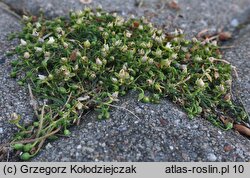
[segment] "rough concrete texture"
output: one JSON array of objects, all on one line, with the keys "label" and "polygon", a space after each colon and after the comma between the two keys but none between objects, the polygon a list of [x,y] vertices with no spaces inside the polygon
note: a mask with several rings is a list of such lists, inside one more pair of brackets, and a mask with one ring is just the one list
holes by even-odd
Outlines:
[{"label": "rough concrete texture", "polygon": [[190,121],[184,112],[167,100],[163,100],[160,104],[145,104],[136,101],[135,97],[137,94],[132,92],[127,96],[122,98],[118,105],[127,109],[135,113],[140,119],[137,118],[128,112],[120,109],[113,109],[110,120],[96,122],[96,113],[91,113],[85,116],[82,123],[79,127],[74,127],[71,129],[72,135],[68,138],[64,137],[52,143],[46,144],[45,149],[32,161],[245,161],[250,159],[250,141],[232,131],[224,132],[209,123],[203,119],[199,118]]},{"label": "rough concrete texture", "polygon": [[18,85],[16,80],[9,77],[11,69],[10,61],[14,58],[6,56],[7,52],[12,50],[15,45],[17,45],[17,41],[11,41],[7,39],[11,32],[15,32],[19,30],[21,26],[18,21],[14,16],[9,14],[4,10],[0,8],[0,144],[7,142],[16,130],[13,125],[9,124],[9,120],[11,120],[11,114],[15,112],[20,114],[25,122],[28,122],[32,117],[33,113],[30,107],[29,102],[29,96],[25,88]]},{"label": "rough concrete texture", "polygon": [[[69,137],[62,137],[58,140],[47,144],[43,150],[32,161],[250,161],[250,141],[246,138],[233,131],[225,132],[215,127],[200,117],[190,121],[182,110],[166,99],[162,100],[160,105],[145,104],[135,101],[136,94],[132,92],[124,97],[116,104],[134,112],[140,119],[123,110],[114,108],[112,111],[110,120],[104,121],[96,121],[96,112],[91,112],[83,118],[80,126],[71,127],[72,135]],[[114,0],[93,0],[90,6],[96,6],[100,3],[106,11],[116,12],[124,16],[132,14],[149,18],[155,24],[169,30],[176,28],[182,28],[189,37],[204,29],[208,29],[213,32],[223,28],[233,31],[249,18],[249,0],[241,0],[237,1],[231,0],[226,1],[222,0],[211,1],[209,0],[195,0],[191,1],[179,0],[180,11],[171,8],[167,5],[169,1],[159,0],[146,0],[142,1],[130,0],[126,1]],[[12,58],[6,56],[6,51],[10,49],[16,42],[9,43],[6,39],[7,32],[11,30],[19,30],[18,21],[5,11],[0,11],[1,16],[6,16],[0,19],[0,45],[2,49],[0,51],[0,79],[1,83],[0,90],[0,126],[3,130],[1,136],[1,128],[0,131],[0,138],[2,142],[7,142],[13,134],[15,129],[7,123],[12,112],[22,113],[25,121],[29,121],[32,116],[32,112],[29,105],[28,96],[26,90],[16,84],[15,80],[9,78],[10,67],[9,62]],[[84,5],[78,0],[21,0],[17,1],[13,0],[2,0],[7,4],[15,11],[20,14],[26,13],[38,16],[39,10],[43,10],[47,17],[54,17],[60,15],[67,15],[69,10],[83,9]],[[238,48],[229,49],[225,51],[225,58],[230,60],[238,68],[241,87],[240,92],[249,111],[249,55],[248,49],[250,45],[249,39],[250,35],[249,27],[244,29],[235,40],[226,45],[234,45]],[[143,2],[138,8],[137,2]]]},{"label": "rough concrete texture", "polygon": [[171,0],[128,0],[124,1],[118,0],[92,0],[92,3],[86,4],[81,3],[80,0],[17,0],[2,0],[7,4],[14,9],[21,13],[28,14],[38,15],[42,10],[47,17],[55,17],[59,15],[67,15],[70,10],[80,10],[86,6],[97,7],[100,3],[104,9],[110,12],[116,12],[122,15],[127,16],[133,14],[139,17],[144,16],[146,17],[156,24],[167,29],[181,28],[188,34],[197,34],[197,32],[206,28],[212,31],[216,31],[220,28],[232,28],[245,21],[246,15],[241,15],[249,9],[250,10],[249,0],[216,0],[212,1],[206,0],[195,0],[189,1],[183,0],[179,0],[178,3],[180,10],[173,9],[168,5]]},{"label": "rough concrete texture", "polygon": [[232,43],[232,48],[225,50],[225,59],[227,59],[230,63],[236,67],[238,75],[239,75],[238,82],[237,90],[238,90],[236,94],[241,95],[239,96],[243,99],[242,101],[249,114],[250,112],[250,50],[249,52],[250,44],[250,25],[245,25],[239,32]]},{"label": "rough concrete texture", "polygon": [[[11,32],[15,32],[21,29],[20,23],[19,23],[17,18],[13,15],[9,13],[5,10],[3,10],[3,7],[7,8],[0,3],[1,8],[0,9],[0,144],[9,142],[14,134],[17,130],[17,128],[8,122],[12,119],[11,116],[12,113],[17,113],[22,116],[21,123],[27,123],[31,121],[33,117],[33,112],[29,104],[29,98],[27,92],[25,88],[18,85],[16,79],[11,79],[9,75],[11,70],[10,61],[14,59],[13,57],[6,57],[7,52],[12,50],[16,46],[18,42],[16,40],[12,41],[7,39]],[[6,157],[3,157],[8,150],[0,148],[0,160],[6,160]]]}]

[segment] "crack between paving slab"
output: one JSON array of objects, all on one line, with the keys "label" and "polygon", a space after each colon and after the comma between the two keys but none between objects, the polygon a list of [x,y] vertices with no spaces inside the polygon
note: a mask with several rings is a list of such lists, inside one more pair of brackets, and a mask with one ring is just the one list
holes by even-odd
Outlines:
[{"label": "crack between paving slab", "polygon": [[14,17],[19,20],[23,19],[22,18],[21,15],[23,14],[20,14],[15,11],[13,11],[13,9],[9,6],[6,4],[2,2],[0,2],[0,8],[6,12]]}]

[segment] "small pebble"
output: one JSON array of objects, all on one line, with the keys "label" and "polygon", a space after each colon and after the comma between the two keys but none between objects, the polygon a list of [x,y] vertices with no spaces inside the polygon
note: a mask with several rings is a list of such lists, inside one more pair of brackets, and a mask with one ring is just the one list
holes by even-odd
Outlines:
[{"label": "small pebble", "polygon": [[217,158],[213,153],[209,153],[207,157],[208,161],[216,161],[217,159]]},{"label": "small pebble", "polygon": [[239,25],[239,21],[237,19],[233,19],[230,24],[231,26],[236,27]]},{"label": "small pebble", "polygon": [[82,148],[81,144],[80,146],[79,144],[77,147],[78,150]]},{"label": "small pebble", "polygon": [[169,146],[170,150],[173,150],[175,148],[173,146]]},{"label": "small pebble", "polygon": [[138,121],[133,122],[136,124],[137,124],[140,122]]},{"label": "small pebble", "polygon": [[48,149],[52,148],[53,146],[49,143],[48,143],[45,148]]},{"label": "small pebble", "polygon": [[4,133],[3,132],[3,128],[0,128],[0,134]]}]

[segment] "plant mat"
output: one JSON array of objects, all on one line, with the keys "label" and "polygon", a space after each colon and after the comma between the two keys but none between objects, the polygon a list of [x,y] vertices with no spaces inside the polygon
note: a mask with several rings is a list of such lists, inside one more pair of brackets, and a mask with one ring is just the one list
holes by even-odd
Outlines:
[{"label": "plant mat", "polygon": [[19,114],[13,113],[11,122],[20,128],[9,145],[20,155],[21,160],[28,160],[37,154],[46,140],[55,140],[60,133],[66,136],[70,135],[69,127],[78,123],[83,115],[93,108],[99,113],[98,119],[106,119],[110,117],[109,110],[113,107],[122,108],[113,104],[130,90],[135,90],[139,92],[138,101],[154,103],[159,103],[161,98],[166,97],[171,100],[185,110],[189,117],[192,118],[199,115],[208,120],[214,125],[224,130],[229,130],[234,128],[238,131],[244,129],[242,133],[249,136],[249,129],[246,125],[249,117],[242,104],[234,101],[232,93],[232,72],[235,68],[223,58],[215,40],[208,39],[200,41],[195,38],[191,40],[186,40],[181,30],[166,33],[161,29],[155,28],[146,18],[136,19],[132,17],[125,19],[115,13],[111,15],[99,8],[95,10],[87,8],[82,11],[70,13],[69,19],[59,17],[52,20],[46,20],[43,16],[37,17],[23,17],[24,28],[17,36],[20,40],[20,45],[16,47],[15,52],[18,56],[17,60],[12,61],[13,69],[10,76],[17,78],[20,85],[28,86],[32,104],[37,119],[30,125],[21,125]]}]

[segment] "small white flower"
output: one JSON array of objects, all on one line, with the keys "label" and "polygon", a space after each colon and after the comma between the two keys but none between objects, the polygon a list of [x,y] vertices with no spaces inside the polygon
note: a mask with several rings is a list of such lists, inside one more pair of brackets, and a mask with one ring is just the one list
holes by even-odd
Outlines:
[{"label": "small white flower", "polygon": [[104,46],[105,51],[109,51],[109,45],[107,44],[102,45]]},{"label": "small white flower", "polygon": [[225,89],[224,85],[220,84],[219,86],[219,90],[222,92],[226,91],[225,90]]},{"label": "small white flower", "polygon": [[89,41],[90,40],[86,40],[84,43],[84,47],[87,48],[89,48],[91,45]]},{"label": "small white flower", "polygon": [[112,29],[113,25],[113,22],[109,22],[107,25],[107,27],[111,27]]},{"label": "small white flower", "polygon": [[117,78],[112,77],[111,80],[113,83],[117,83],[118,79],[117,81]]},{"label": "small white flower", "polygon": [[199,87],[203,88],[205,85],[204,81],[201,79],[197,79],[196,83]]},{"label": "small white flower", "polygon": [[35,51],[38,52],[42,52],[42,48],[40,47],[34,47]]},{"label": "small white flower", "polygon": [[79,65],[77,64],[76,64],[73,69],[75,71],[79,69]]},{"label": "small white flower", "polygon": [[193,39],[192,37],[192,41],[195,43],[198,42],[198,39],[194,37]]},{"label": "small white flower", "polygon": [[23,18],[22,16],[23,20],[28,21],[29,19],[29,17],[24,15],[23,14]]},{"label": "small white flower", "polygon": [[181,50],[184,52],[188,52],[188,48],[186,47],[181,47]]},{"label": "small white flower", "polygon": [[153,27],[153,24],[152,23],[148,23],[148,27],[151,28]]},{"label": "small white flower", "polygon": [[140,47],[145,48],[147,47],[147,44],[144,42],[143,41],[140,45]]},{"label": "small white flower", "polygon": [[230,80],[226,80],[225,83],[227,86],[231,86],[232,84],[232,80],[228,79]]},{"label": "small white flower", "polygon": [[97,28],[100,30],[98,31],[104,31],[104,28],[102,27]]},{"label": "small white flower", "polygon": [[96,75],[97,74],[93,73],[89,76],[93,79],[97,78],[96,77]]},{"label": "small white flower", "polygon": [[55,42],[54,37],[49,37],[49,39],[47,43],[48,44],[53,44]]},{"label": "small white flower", "polygon": [[126,52],[128,49],[127,45],[123,45],[121,48],[121,50],[122,52]]},{"label": "small white flower", "polygon": [[194,60],[198,62],[202,61],[202,58],[199,56],[195,56]]},{"label": "small white flower", "polygon": [[148,58],[145,54],[141,59],[142,62],[146,62]]},{"label": "small white flower", "polygon": [[101,60],[98,58],[96,58],[96,64],[100,66],[103,64]]},{"label": "small white flower", "polygon": [[50,52],[45,52],[44,56],[46,57],[50,57]]},{"label": "small white flower", "polygon": [[22,46],[28,45],[27,44],[27,42],[25,40],[21,39],[20,41]]},{"label": "small white flower", "polygon": [[123,69],[122,68],[119,72],[119,78],[121,79],[125,79],[129,78],[129,73],[127,72]]},{"label": "small white flower", "polygon": [[83,104],[80,102],[78,102],[76,106],[78,110],[81,110],[83,108]]},{"label": "small white flower", "polygon": [[149,58],[148,61],[149,64],[153,64],[154,62],[155,61],[151,58]]},{"label": "small white flower", "polygon": [[122,17],[118,16],[117,16],[115,21],[115,25],[118,26],[122,26],[124,23],[124,19]]},{"label": "small white flower", "polygon": [[163,41],[162,38],[158,37],[157,35],[154,39],[157,43],[162,44]]},{"label": "small white flower", "polygon": [[38,42],[43,43],[44,43],[44,39],[42,38],[38,38]]},{"label": "small white flower", "polygon": [[164,67],[169,67],[170,66],[172,61],[167,59],[161,61],[161,66]]},{"label": "small white flower", "polygon": [[99,13],[98,11],[96,14],[97,17],[100,17],[101,15],[100,11]]},{"label": "small white flower", "polygon": [[152,85],[154,83],[152,79],[147,79],[147,83],[150,85]]},{"label": "small white flower", "polygon": [[177,53],[173,53],[171,56],[172,59],[177,59],[178,55]]},{"label": "small white flower", "polygon": [[39,32],[36,31],[36,29],[33,29],[32,35],[36,37],[40,36],[39,35]]},{"label": "small white flower", "polygon": [[40,28],[41,26],[42,25],[38,22],[36,22],[35,26],[36,24],[36,28]]},{"label": "small white flower", "polygon": [[147,46],[147,48],[151,48],[153,45],[150,41],[146,44]]},{"label": "small white flower", "polygon": [[139,52],[139,54],[143,56],[145,53],[144,49],[140,49]]},{"label": "small white flower", "polygon": [[135,15],[133,14],[131,14],[130,17],[131,19],[135,19]]},{"label": "small white flower", "polygon": [[213,57],[209,57],[208,61],[209,60],[212,64],[214,62],[215,58]]},{"label": "small white flower", "polygon": [[181,65],[181,68],[184,73],[187,73],[187,65],[183,65],[185,64]]},{"label": "small white flower", "polygon": [[83,11],[81,10],[77,10],[76,13],[77,16],[82,16],[83,15]]},{"label": "small white flower", "polygon": [[89,97],[91,96],[85,95],[87,96],[77,98],[78,101],[85,101],[91,98]]},{"label": "small white flower", "polygon": [[113,98],[111,99],[117,100],[119,93],[118,91],[117,91],[113,93],[111,97]]},{"label": "small white flower", "polygon": [[172,44],[169,42],[168,42],[165,47],[168,49],[172,49]]},{"label": "small white flower", "polygon": [[41,80],[45,80],[46,78],[46,76],[42,75],[38,75],[38,78]]},{"label": "small white flower", "polygon": [[25,60],[26,59],[30,58],[30,56],[29,52],[25,52],[24,55]]},{"label": "small white flower", "polygon": [[139,25],[138,28],[139,30],[143,30],[143,25]]},{"label": "small white flower", "polygon": [[119,46],[123,43],[122,42],[121,40],[117,40],[116,42],[115,40],[114,46]]},{"label": "small white flower", "polygon": [[81,17],[80,19],[77,19],[76,23],[78,24],[82,24],[83,21]]},{"label": "small white flower", "polygon": [[155,56],[160,58],[162,55],[162,50],[158,49],[157,49],[155,53]]},{"label": "small white flower", "polygon": [[127,62],[126,64],[125,62],[122,67],[124,70],[127,70],[128,66]]},{"label": "small white flower", "polygon": [[69,45],[67,44],[69,43],[63,42],[63,44],[64,48],[68,48]]},{"label": "small white flower", "polygon": [[132,32],[131,34],[128,30],[125,34],[126,37],[129,38],[132,36]]},{"label": "small white flower", "polygon": [[216,40],[215,40],[210,43],[214,46],[217,46],[218,45]]},{"label": "small white flower", "polygon": [[64,64],[65,63],[69,60],[65,57],[62,57],[61,60]]}]

